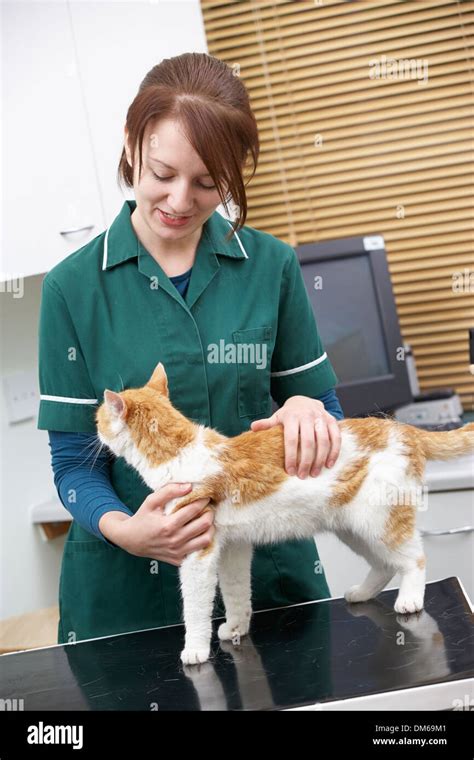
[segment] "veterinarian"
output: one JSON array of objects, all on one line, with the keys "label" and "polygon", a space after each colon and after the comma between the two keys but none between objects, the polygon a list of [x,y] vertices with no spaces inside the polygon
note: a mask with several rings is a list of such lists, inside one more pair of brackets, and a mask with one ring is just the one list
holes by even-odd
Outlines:
[{"label": "veterinarian", "polygon": [[[163,506],[171,499],[192,489],[175,483],[151,493],[134,469],[97,446],[95,414],[105,391],[144,386],[159,360],[165,365],[172,403],[186,416],[230,436],[283,424],[286,471],[310,478],[337,459],[341,440],[336,419],[343,416],[334,388],[338,381],[319,335],[294,249],[272,235],[244,225],[247,212],[244,172],[250,157],[255,172],[259,151],[258,129],[244,84],[225,63],[205,54],[193,53],[163,60],[148,73],[128,110],[118,174],[122,183],[134,191],[135,200],[127,200],[109,228],[51,269],[43,281],[39,336],[40,403],[38,429],[48,430],[54,480],[61,501],[73,516],[64,549],[60,579],[58,643],[64,643],[181,622],[178,567],[188,553],[208,546],[214,533],[212,512],[202,512],[208,500],[198,500],[175,515],[163,516]],[[254,610],[329,597],[329,591],[313,539],[256,548],[253,565]],[[232,201],[239,214],[235,230],[215,208]],[[278,222],[269,201],[269,224]],[[272,396],[281,407],[272,415]]]}]

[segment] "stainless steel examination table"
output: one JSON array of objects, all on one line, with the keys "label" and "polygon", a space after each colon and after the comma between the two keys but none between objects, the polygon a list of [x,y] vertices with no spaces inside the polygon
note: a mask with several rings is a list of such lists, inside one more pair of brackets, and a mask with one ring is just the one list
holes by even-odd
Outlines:
[{"label": "stainless steel examination table", "polygon": [[461,709],[473,699],[474,633],[472,608],[457,577],[426,584],[425,609],[417,615],[401,616],[392,611],[397,590],[387,590],[371,602],[348,605],[341,597],[253,613],[250,636],[243,638],[239,646],[218,641],[214,622],[213,657],[201,666],[183,667],[178,657],[183,643],[183,625],[164,627],[0,656],[0,677],[2,699],[21,699],[23,710],[135,710],[139,711],[162,710],[403,709]]}]

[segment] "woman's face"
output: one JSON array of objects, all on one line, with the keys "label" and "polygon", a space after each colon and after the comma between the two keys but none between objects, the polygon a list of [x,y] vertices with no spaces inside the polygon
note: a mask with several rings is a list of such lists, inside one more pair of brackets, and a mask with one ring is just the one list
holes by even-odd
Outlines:
[{"label": "woman's face", "polygon": [[[220,198],[207,169],[180,129],[179,123],[171,120],[162,120],[154,124],[149,123],[144,135],[142,155],[143,165],[141,177],[138,181],[138,149],[135,156],[133,185],[137,208],[138,216],[137,223],[147,234],[152,233],[166,245],[179,241],[181,245],[195,243],[200,234],[202,225],[212,214],[220,203]],[[180,224],[167,223],[160,212],[174,215]],[[128,163],[132,164],[126,129],[125,132],[125,147]]]}]

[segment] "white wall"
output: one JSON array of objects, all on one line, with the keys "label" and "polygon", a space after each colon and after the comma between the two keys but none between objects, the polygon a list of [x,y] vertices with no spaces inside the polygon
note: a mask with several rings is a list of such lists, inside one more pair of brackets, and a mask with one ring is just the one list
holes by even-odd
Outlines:
[{"label": "white wall", "polygon": [[[164,58],[187,52],[207,52],[207,48],[199,0],[176,0],[160,3],[136,0],[132,2],[111,2],[69,3],[76,44],[76,62],[81,73],[85,106],[90,130],[89,136],[107,225],[111,222],[123,203],[115,177],[127,107],[135,95],[141,80],[150,68]],[[28,612],[57,603],[59,577],[64,537],[45,542],[36,527],[30,522],[29,509],[32,504],[48,500],[55,495],[47,433],[36,429],[36,418],[11,425],[7,424],[6,403],[1,382],[0,387],[1,500],[0,509],[0,618]],[[0,349],[1,377],[19,371],[32,371],[37,375],[37,337],[42,275],[25,277],[23,298],[15,298],[4,287],[0,293],[1,340]],[[44,199],[47,177],[43,187],[31,187],[31,202],[40,194]],[[130,76],[138,61],[140,78]],[[41,238],[37,250],[41,256]]]},{"label": "white wall", "polygon": [[[1,484],[1,564],[2,592],[0,616],[5,617],[57,604],[57,589],[64,536],[46,543],[42,538],[39,529],[30,522],[29,509],[31,504],[49,500],[55,492],[51,468],[47,432],[36,430],[36,418],[8,425],[3,386],[0,394],[2,475]],[[2,377],[18,371],[37,371],[37,335],[42,276],[25,278],[23,298],[14,298],[12,293],[2,292],[0,299],[0,318],[2,327],[1,356]]]},{"label": "white wall", "polygon": [[[122,2],[89,1],[84,3],[76,2],[69,3],[74,32],[75,46],[84,95],[84,101],[94,154],[105,218],[109,223],[120,210],[123,200],[115,180],[116,170],[121,151],[126,113],[128,107],[136,95],[141,80],[151,68],[162,60],[186,52],[208,52],[199,0],[138,0]],[[126,191],[125,197],[133,198],[133,191]],[[104,103],[103,93],[108,93]]]}]

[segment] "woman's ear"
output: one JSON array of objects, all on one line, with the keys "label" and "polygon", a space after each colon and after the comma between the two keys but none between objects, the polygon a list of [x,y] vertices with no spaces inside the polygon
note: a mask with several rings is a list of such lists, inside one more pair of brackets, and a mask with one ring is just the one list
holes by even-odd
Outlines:
[{"label": "woman's ear", "polygon": [[131,168],[132,166],[131,157],[131,153],[129,143],[129,134],[127,126],[125,124],[124,131],[124,146],[127,162],[128,163]]}]

